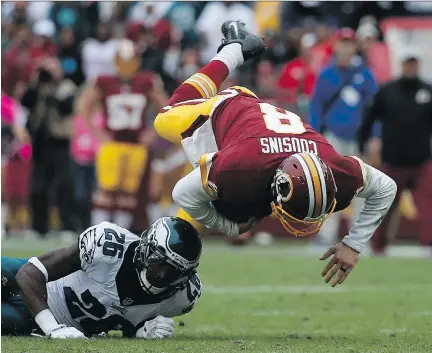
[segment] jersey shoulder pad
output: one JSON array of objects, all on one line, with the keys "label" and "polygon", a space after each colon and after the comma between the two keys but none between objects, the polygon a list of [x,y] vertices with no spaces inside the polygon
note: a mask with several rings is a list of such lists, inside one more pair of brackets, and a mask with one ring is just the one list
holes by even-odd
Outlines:
[{"label": "jersey shoulder pad", "polygon": [[173,296],[168,299],[173,303],[169,306],[169,310],[164,315],[168,317],[173,317],[183,315],[190,312],[194,307],[198,299],[202,293],[202,284],[197,273],[190,278],[190,279],[181,290],[180,290]]},{"label": "jersey shoulder pad", "polygon": [[94,279],[101,282],[106,283],[107,280],[115,278],[115,274],[122,263],[124,254],[131,243],[140,239],[126,229],[121,227],[116,224],[108,222],[102,222],[99,224],[89,228],[80,235],[79,240],[79,245],[81,265],[82,270],[90,275]]}]

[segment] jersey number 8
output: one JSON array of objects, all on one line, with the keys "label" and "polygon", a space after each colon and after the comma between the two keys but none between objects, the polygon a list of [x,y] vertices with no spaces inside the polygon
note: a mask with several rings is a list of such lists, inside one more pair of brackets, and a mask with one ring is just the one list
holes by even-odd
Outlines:
[{"label": "jersey number 8", "polygon": [[306,130],[300,117],[293,113],[276,107],[270,104],[266,103],[261,103],[259,104],[267,129],[281,134],[303,134]]}]

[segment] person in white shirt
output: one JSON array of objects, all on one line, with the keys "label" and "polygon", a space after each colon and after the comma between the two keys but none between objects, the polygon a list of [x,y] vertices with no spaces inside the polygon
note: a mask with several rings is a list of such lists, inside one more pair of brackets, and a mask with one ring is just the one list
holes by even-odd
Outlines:
[{"label": "person in white shirt", "polygon": [[257,32],[255,14],[252,8],[238,1],[218,1],[208,3],[199,17],[196,24],[196,31],[201,34],[205,42],[204,46],[201,50],[201,60],[203,64],[208,63],[213,57],[223,37],[220,31],[220,24],[229,18],[242,21],[246,24],[246,29],[253,33]]},{"label": "person in white shirt", "polygon": [[114,65],[114,61],[115,55],[119,46],[119,40],[112,38],[108,24],[102,23],[97,26],[96,38],[90,38],[84,41],[82,47],[82,62],[84,75],[87,80],[95,78],[100,75],[109,74],[116,74],[116,69]]}]

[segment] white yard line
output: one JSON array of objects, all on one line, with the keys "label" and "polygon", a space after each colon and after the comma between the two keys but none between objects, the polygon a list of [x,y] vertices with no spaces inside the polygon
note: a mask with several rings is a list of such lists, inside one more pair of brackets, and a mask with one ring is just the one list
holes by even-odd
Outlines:
[{"label": "white yard line", "polygon": [[[306,338],[307,336],[320,335],[344,335],[357,334],[358,331],[351,329],[314,329],[302,331],[286,330],[282,328],[277,330],[271,330],[264,328],[260,328],[259,333],[260,337],[280,335],[285,337],[302,338]],[[194,329],[195,333],[204,334],[225,334],[236,337],[248,332],[241,327],[229,327],[221,325],[199,325]],[[376,333],[380,334],[390,335],[392,334],[414,332],[404,327],[400,328],[391,329],[387,328],[378,329]]]},{"label": "white yard line", "polygon": [[203,285],[203,292],[216,295],[236,294],[252,294],[275,293],[288,293],[292,294],[315,293],[340,292],[347,291],[342,288],[334,288],[322,286],[308,285],[303,286],[291,285],[278,286],[272,285],[261,285],[241,286],[228,286],[224,285],[220,286],[212,285]]},{"label": "white yard line", "polygon": [[263,294],[267,293],[272,294],[306,294],[337,293],[345,293],[350,292],[354,293],[359,292],[388,292],[410,290],[432,290],[432,284],[416,285],[383,286],[377,285],[337,287],[333,288],[327,285],[304,285],[300,286],[296,285],[241,285],[233,286],[204,284],[202,293],[214,295],[235,295],[242,294],[246,295]]},{"label": "white yard line", "polygon": [[288,310],[266,310],[264,311],[254,311],[249,314],[252,316],[262,317],[271,316],[296,316],[300,315],[300,313],[296,311]]},{"label": "white yard line", "polygon": [[411,313],[411,316],[418,316],[416,317],[423,316],[432,316],[432,312],[430,309],[429,311],[415,312]]},{"label": "white yard line", "polygon": [[411,331],[404,327],[402,328],[389,329],[385,328],[379,330],[379,332],[383,334],[387,334],[402,333]]}]

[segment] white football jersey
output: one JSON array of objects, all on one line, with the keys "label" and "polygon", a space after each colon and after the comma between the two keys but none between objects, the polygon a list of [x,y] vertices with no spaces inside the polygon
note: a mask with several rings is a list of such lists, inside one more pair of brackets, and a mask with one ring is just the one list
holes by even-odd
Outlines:
[{"label": "white football jersey", "polygon": [[59,323],[74,327],[87,334],[94,334],[111,330],[122,330],[125,336],[134,336],[137,329],[142,326],[145,321],[150,320],[159,315],[170,317],[178,316],[188,312],[192,309],[201,294],[201,283],[197,275],[193,276],[184,287],[167,298],[147,294],[141,287],[133,260],[135,249],[141,239],[126,229],[109,222],[103,222],[95,226],[89,228],[79,236],[81,270],[55,281],[47,283],[48,303],[50,309]]}]

